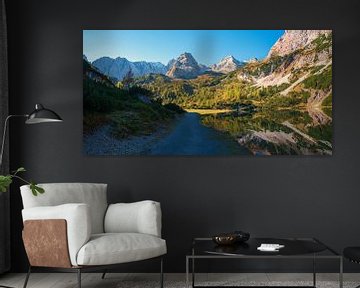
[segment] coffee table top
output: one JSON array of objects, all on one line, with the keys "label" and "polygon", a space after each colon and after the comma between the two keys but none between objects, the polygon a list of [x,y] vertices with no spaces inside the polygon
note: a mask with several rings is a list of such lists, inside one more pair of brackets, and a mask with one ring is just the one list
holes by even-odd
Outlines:
[{"label": "coffee table top", "polygon": [[[194,238],[191,254],[194,256],[203,256],[220,257],[222,256],[231,257],[229,256],[250,258],[251,257],[275,257],[273,256],[282,257],[294,257],[298,256],[300,257],[307,256],[311,257],[315,256],[332,257],[339,257],[340,255],[335,251],[318,240],[314,238],[250,238],[247,242],[230,245],[218,245],[213,242],[211,238]],[[284,245],[284,247],[275,252],[267,252],[256,250],[262,243],[271,244],[277,244]]]}]

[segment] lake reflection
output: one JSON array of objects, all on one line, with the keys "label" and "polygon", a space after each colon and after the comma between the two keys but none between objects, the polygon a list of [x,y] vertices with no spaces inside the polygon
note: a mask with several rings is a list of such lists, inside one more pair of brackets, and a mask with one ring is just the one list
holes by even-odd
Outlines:
[{"label": "lake reflection", "polygon": [[324,112],[318,108],[312,108],[305,110],[294,110],[260,111],[242,115],[237,112],[201,115],[202,121],[204,125],[229,134],[241,145],[247,148],[255,155],[332,155],[332,124],[331,111]]}]

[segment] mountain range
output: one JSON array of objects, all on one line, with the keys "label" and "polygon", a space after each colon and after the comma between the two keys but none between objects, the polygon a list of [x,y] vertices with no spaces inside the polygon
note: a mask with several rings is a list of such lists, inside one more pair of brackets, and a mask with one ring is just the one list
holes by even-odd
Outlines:
[{"label": "mountain range", "polygon": [[232,57],[226,57],[218,64],[211,67],[212,71],[222,71],[222,73],[211,73],[207,71],[196,78],[179,79],[186,70],[182,68],[182,64],[187,63],[195,69],[189,70],[194,76],[202,70],[190,58],[186,61],[174,62],[175,68],[167,72],[167,76],[161,75],[149,75],[138,78],[134,83],[151,91],[164,103],[173,103],[189,109],[194,108],[219,108],[232,107],[242,103],[255,103],[259,106],[278,107],[331,107],[332,103],[332,33],[328,30],[315,31],[311,30],[286,30],[280,38],[269,51],[268,56],[261,60],[252,59],[244,63],[236,63]]},{"label": "mountain range", "polygon": [[[90,63],[104,74],[108,76],[115,81],[121,81],[126,74],[131,71],[135,77],[144,76],[152,73],[166,75],[172,78],[185,79],[193,79],[200,75],[210,71],[226,74],[234,71],[250,63],[259,62],[256,58],[241,62],[232,56],[227,56],[222,59],[216,64],[208,66],[203,65],[197,62],[191,53],[185,52],[175,59],[171,59],[167,65],[157,62],[137,61],[133,62],[123,57],[112,58],[108,57],[102,57]],[[270,49],[267,56],[264,61],[268,60],[276,56],[282,56],[291,54],[300,48],[309,45],[314,40],[320,36],[329,34],[332,30],[285,30],[285,32]],[[84,54],[83,59],[88,60]]]},{"label": "mountain range", "polygon": [[108,76],[117,80],[117,81],[121,81],[126,74],[131,71],[135,77],[141,76],[152,73],[161,74],[166,74],[167,70],[166,66],[159,62],[152,62],[140,61],[132,62],[126,59],[127,58],[118,57],[114,59],[109,57],[102,57],[92,62],[92,65],[97,68],[101,72]]},{"label": "mountain range", "polygon": [[[152,62],[140,61],[132,62],[125,58],[119,57],[116,58],[104,57],[97,59],[91,63],[95,67],[101,72],[116,81],[121,81],[128,72],[131,71],[135,77],[144,76],[150,74],[161,74],[166,75],[172,78],[185,79],[192,79],[204,73],[213,71],[225,74],[231,72],[244,65],[245,63],[238,60],[232,56],[228,56],[220,60],[220,62],[209,67],[197,62],[191,53],[185,52],[175,59],[171,59],[166,66],[159,62]],[[88,61],[84,54],[82,58]]]},{"label": "mountain range", "polygon": [[[209,67],[198,63],[191,53],[185,52],[175,59],[171,59],[167,65],[157,62],[132,62],[124,58],[116,58],[102,57],[89,64],[97,70],[88,74],[103,81],[97,71],[109,77],[113,83],[120,81],[131,70],[136,77],[135,84],[149,90],[164,103],[174,103],[183,107],[223,107],[244,101],[254,101],[261,105],[306,105],[311,106],[332,105],[332,30],[286,30],[269,51],[267,57],[261,60],[255,58],[245,62],[239,61],[232,56],[225,57],[220,62]],[[85,54],[83,60],[87,62]]]}]

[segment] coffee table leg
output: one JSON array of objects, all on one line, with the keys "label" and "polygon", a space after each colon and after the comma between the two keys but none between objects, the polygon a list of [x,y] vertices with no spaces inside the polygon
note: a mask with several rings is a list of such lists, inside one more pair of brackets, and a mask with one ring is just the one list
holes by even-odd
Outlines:
[{"label": "coffee table leg", "polygon": [[342,288],[343,288],[343,259],[344,258],[340,257],[340,266],[339,281],[339,287]]},{"label": "coffee table leg", "polygon": [[186,255],[186,288],[189,288],[189,259]]},{"label": "coffee table leg", "polygon": [[316,257],[314,253],[313,262],[313,286],[316,287]]},{"label": "coffee table leg", "polygon": [[193,258],[192,261],[192,287],[194,288],[195,286],[195,258]]}]

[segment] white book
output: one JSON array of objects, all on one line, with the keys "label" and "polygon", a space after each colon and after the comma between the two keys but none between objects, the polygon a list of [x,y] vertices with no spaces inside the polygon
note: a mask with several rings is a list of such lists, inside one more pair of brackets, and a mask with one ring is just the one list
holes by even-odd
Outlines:
[{"label": "white book", "polygon": [[263,243],[258,247],[257,248],[258,250],[263,251],[275,252],[284,247],[286,246],[278,244],[273,244]]}]

